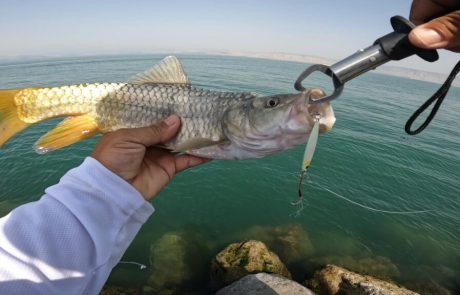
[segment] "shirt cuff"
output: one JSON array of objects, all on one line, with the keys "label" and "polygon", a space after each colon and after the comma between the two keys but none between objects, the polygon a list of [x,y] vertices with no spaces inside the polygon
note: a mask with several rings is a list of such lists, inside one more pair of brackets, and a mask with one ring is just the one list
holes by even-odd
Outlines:
[{"label": "shirt cuff", "polygon": [[[79,166],[71,170],[64,175],[60,182],[67,183],[69,182],[76,183],[71,180],[78,180],[77,182],[82,182],[88,186],[81,189],[85,190],[89,189],[96,190],[102,194],[104,199],[107,199],[123,211],[125,214],[130,215],[140,222],[144,223],[154,211],[153,206],[143,198],[143,196],[129,183],[108,169],[98,161],[91,157],[86,157],[83,163]],[[51,195],[60,195],[58,194],[53,194],[53,189],[57,186],[54,186],[47,189],[47,193]]]}]

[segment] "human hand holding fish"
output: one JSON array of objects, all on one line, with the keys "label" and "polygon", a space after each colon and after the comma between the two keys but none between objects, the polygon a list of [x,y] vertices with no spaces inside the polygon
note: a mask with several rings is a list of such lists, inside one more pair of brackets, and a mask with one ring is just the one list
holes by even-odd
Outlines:
[{"label": "human hand holding fish", "polygon": [[163,121],[151,126],[145,127],[119,130],[105,134],[99,141],[91,155],[107,168],[131,184],[141,193],[145,200],[149,200],[163,189],[176,173],[186,169],[203,163],[210,160],[199,157],[186,154],[177,155],[156,145],[168,142],[178,132],[180,125],[180,121],[179,117],[172,115]]}]

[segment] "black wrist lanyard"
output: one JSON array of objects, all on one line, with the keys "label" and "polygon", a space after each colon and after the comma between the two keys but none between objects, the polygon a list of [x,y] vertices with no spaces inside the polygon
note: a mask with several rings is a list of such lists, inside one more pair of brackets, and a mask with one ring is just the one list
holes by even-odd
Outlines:
[{"label": "black wrist lanyard", "polygon": [[[407,134],[411,135],[415,135],[419,133],[425,129],[430,123],[435,116],[437,112],[448,92],[455,78],[460,71],[460,60],[452,70],[446,80],[438,90],[421,106],[417,109],[407,121],[405,125],[405,130]],[[422,124],[415,130],[411,130],[414,122],[421,114],[427,110],[429,106],[435,103],[430,113]]]}]

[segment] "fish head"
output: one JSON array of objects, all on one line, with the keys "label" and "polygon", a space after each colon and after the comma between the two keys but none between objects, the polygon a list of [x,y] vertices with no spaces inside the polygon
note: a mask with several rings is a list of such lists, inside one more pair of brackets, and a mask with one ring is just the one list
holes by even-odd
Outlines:
[{"label": "fish head", "polygon": [[295,94],[285,94],[260,97],[256,97],[239,103],[230,107],[226,112],[223,119],[223,129],[226,136],[232,144],[233,149],[240,149],[239,154],[234,151],[236,155],[235,158],[242,158],[261,157],[287,149],[306,142],[318,115],[319,114],[320,132],[324,132],[330,130],[333,126],[336,120],[330,103],[312,104],[309,103],[310,99],[316,99],[325,95],[324,91],[314,88]]}]

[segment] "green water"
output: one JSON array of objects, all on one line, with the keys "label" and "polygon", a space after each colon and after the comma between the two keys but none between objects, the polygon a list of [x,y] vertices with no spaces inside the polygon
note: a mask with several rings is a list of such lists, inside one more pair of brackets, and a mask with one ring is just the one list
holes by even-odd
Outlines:
[{"label": "green water", "polygon": [[[332,131],[321,136],[310,172],[312,183],[304,183],[305,207],[299,216],[295,216],[296,209],[288,201],[297,194],[297,178],[304,146],[262,159],[236,162],[215,161],[178,175],[164,191],[152,201],[156,211],[143,228],[122,260],[135,261],[149,266],[145,271],[130,265],[119,265],[114,271],[109,283],[127,286],[141,287],[150,273],[149,251],[151,244],[170,231],[182,231],[199,234],[200,240],[208,246],[193,263],[201,275],[185,289],[204,293],[208,275],[207,271],[211,257],[228,243],[241,240],[248,229],[256,225],[269,226],[300,224],[308,233],[314,249],[305,262],[291,269],[295,278],[302,279],[310,274],[320,261],[330,261],[334,257],[350,257],[354,259],[383,256],[391,260],[400,271],[391,278],[401,283],[414,284],[430,279],[454,292],[459,292],[460,252],[460,122],[460,89],[453,88],[432,124],[420,136],[410,137],[403,132],[404,123],[413,111],[440,86],[434,84],[370,73],[348,84],[342,96],[333,103],[337,121]],[[90,153],[98,138],[94,138],[44,156],[35,154],[31,146],[40,135],[54,126],[58,120],[50,120],[27,129],[7,144],[0,157],[0,215],[4,215],[16,206],[39,199],[46,187],[56,183],[65,172],[78,164]],[[122,81],[154,64],[163,56],[111,56],[0,63],[0,89],[104,81]],[[243,58],[204,56],[180,56],[194,86],[233,91],[255,91],[265,95],[293,92],[293,82],[306,65],[299,63]],[[364,209],[338,198],[329,192],[324,187],[359,203],[375,208],[395,211],[432,210],[428,213],[408,215],[380,213]],[[310,85],[328,87],[327,79],[314,76]]]}]

